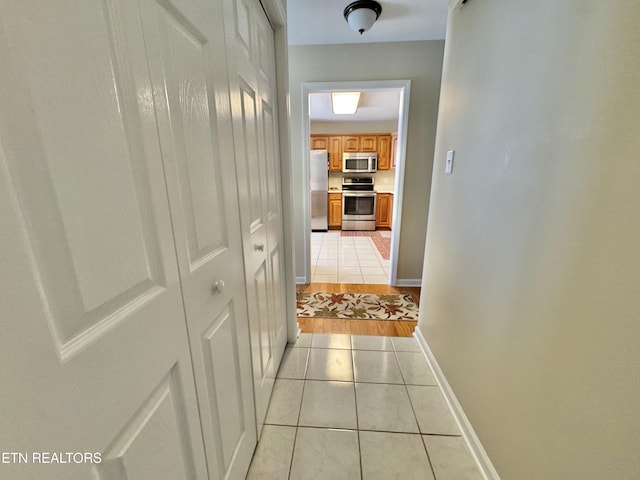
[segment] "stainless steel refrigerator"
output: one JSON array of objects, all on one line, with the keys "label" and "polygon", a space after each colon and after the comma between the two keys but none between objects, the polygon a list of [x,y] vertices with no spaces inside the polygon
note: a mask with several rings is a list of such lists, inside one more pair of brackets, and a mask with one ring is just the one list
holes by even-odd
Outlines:
[{"label": "stainless steel refrigerator", "polygon": [[328,228],[328,220],[327,216],[328,206],[328,150],[311,150],[310,155],[310,185],[311,215],[311,227],[312,231],[326,231]]}]

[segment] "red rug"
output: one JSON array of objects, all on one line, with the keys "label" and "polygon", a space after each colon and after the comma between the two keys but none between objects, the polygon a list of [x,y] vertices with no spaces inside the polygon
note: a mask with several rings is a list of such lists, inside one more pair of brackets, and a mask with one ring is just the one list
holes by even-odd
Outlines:
[{"label": "red rug", "polygon": [[350,231],[342,230],[341,232],[341,236],[346,237],[380,237],[380,233],[377,231]]},{"label": "red rug", "polygon": [[390,259],[390,254],[391,238],[378,236],[371,239],[382,256],[382,258],[387,260]]}]

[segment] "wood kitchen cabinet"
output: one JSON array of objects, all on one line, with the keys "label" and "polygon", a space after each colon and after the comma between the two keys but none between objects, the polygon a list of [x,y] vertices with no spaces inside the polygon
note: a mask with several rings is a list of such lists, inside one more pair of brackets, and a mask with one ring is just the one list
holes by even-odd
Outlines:
[{"label": "wood kitchen cabinet", "polygon": [[390,158],[391,156],[390,164],[390,168],[395,170],[396,166],[396,162],[398,143],[398,134],[396,133],[392,133],[391,136],[391,151]]},{"label": "wood kitchen cabinet", "polygon": [[321,135],[313,134],[310,138],[310,148],[313,150],[327,150],[329,155],[329,170],[334,171],[342,171],[343,135]]},{"label": "wood kitchen cabinet", "polygon": [[360,148],[360,135],[352,135],[350,136],[343,136],[343,152],[357,152],[361,151]]},{"label": "wood kitchen cabinet", "polygon": [[329,171],[342,171],[342,165],[343,143],[342,136],[334,135],[330,135],[328,138],[329,164]]},{"label": "wood kitchen cabinet", "polygon": [[311,150],[329,150],[329,137],[325,135],[321,136],[317,135],[311,135]]},{"label": "wood kitchen cabinet", "polygon": [[328,193],[328,225],[329,229],[341,229],[342,223],[342,193]]},{"label": "wood kitchen cabinet", "polygon": [[370,134],[336,135],[312,134],[310,138],[310,143],[311,149],[321,149],[329,151],[329,171],[342,171],[342,156],[344,152],[378,152],[378,170],[387,170],[391,168],[395,168],[395,160],[397,145],[397,134]]},{"label": "wood kitchen cabinet", "polygon": [[375,152],[379,150],[377,150],[378,144],[378,136],[374,135],[360,135],[360,152]]},{"label": "wood kitchen cabinet", "polygon": [[378,170],[389,170],[391,167],[391,137],[390,133],[385,135],[378,135],[377,138],[378,167]]},{"label": "wood kitchen cabinet", "polygon": [[389,193],[378,193],[376,196],[376,228],[385,229],[391,229],[392,225],[393,201],[393,194]]}]

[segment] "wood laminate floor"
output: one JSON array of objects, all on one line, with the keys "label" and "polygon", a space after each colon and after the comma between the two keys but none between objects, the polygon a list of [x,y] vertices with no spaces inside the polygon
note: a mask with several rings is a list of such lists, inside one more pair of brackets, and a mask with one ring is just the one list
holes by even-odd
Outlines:
[{"label": "wood laminate floor", "polygon": [[[319,318],[306,318],[298,317],[298,323],[302,333],[339,333],[355,335],[361,335],[411,337],[418,322],[412,321],[382,320],[354,320]],[[328,283],[297,284],[296,292],[360,293],[383,294],[410,294],[419,306],[420,292],[420,287],[393,287],[388,285],[372,284]]]}]

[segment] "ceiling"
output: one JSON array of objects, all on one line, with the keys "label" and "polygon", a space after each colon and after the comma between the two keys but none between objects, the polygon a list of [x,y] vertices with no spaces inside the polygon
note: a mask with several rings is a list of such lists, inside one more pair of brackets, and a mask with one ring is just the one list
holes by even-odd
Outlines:
[{"label": "ceiling", "polygon": [[331,96],[330,92],[315,93],[310,93],[310,121],[329,121],[352,122],[398,120],[399,114],[400,91],[398,89],[392,90],[386,90],[362,90],[358,109],[355,115],[333,115],[331,105]]},{"label": "ceiling", "polygon": [[343,17],[343,10],[352,0],[288,0],[287,7],[288,44],[293,45],[306,45],[360,43],[432,40],[445,38],[448,4],[448,0],[378,0],[382,7],[382,13],[371,29],[362,35],[352,31]]}]

